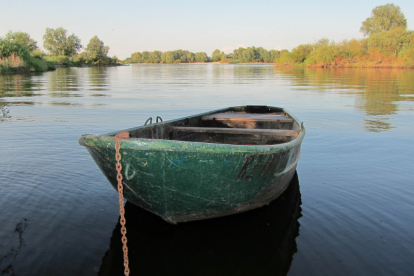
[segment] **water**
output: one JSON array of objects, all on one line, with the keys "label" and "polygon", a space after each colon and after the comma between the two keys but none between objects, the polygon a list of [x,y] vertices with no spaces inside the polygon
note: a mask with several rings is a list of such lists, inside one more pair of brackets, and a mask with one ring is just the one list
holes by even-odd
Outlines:
[{"label": "water", "polygon": [[414,169],[414,71],[394,69],[336,69],[276,68],[269,65],[134,65],[114,68],[60,68],[53,72],[23,75],[0,75],[0,105],[7,116],[0,117],[0,275],[111,275],[112,271],[122,274],[119,235],[117,195],[92,160],[85,148],[78,145],[77,140],[84,133],[98,134],[142,125],[148,117],[160,116],[167,120],[225,107],[252,104],[264,104],[284,107],[305,123],[307,131],[298,168],[298,181],[290,186],[297,188],[298,199],[287,194],[269,207],[228,218],[171,226],[132,205],[127,205],[132,264],[132,275],[213,275],[410,275],[414,269],[414,187],[413,183]]}]

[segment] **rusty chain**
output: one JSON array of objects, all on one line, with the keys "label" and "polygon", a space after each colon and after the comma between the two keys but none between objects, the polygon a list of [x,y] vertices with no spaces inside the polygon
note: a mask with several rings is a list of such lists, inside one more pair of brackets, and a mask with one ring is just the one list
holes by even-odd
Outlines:
[{"label": "rusty chain", "polygon": [[124,262],[124,275],[128,276],[130,272],[129,268],[128,251],[126,234],[126,230],[125,223],[126,223],[125,216],[123,190],[122,178],[123,179],[121,171],[122,170],[122,166],[120,162],[121,158],[120,149],[120,145],[119,138],[125,138],[123,139],[129,138],[129,133],[122,130],[122,131],[115,136],[115,149],[116,151],[115,158],[117,162],[116,164],[118,187],[119,202],[120,210],[120,220],[122,237]]}]

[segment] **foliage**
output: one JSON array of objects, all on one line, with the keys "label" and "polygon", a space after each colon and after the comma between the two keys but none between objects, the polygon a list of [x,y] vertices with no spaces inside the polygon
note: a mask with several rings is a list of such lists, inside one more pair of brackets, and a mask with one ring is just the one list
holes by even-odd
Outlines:
[{"label": "foliage", "polygon": [[304,62],[306,58],[307,58],[314,48],[314,46],[310,44],[301,44],[292,50],[292,55],[291,53],[292,59],[295,63],[300,63]]},{"label": "foliage", "polygon": [[369,36],[373,34],[377,34],[384,31],[388,31],[394,28],[399,27],[405,29],[407,28],[407,21],[403,13],[401,12],[400,7],[393,4],[385,4],[387,5],[378,6],[373,9],[371,17],[367,18],[362,24],[360,30],[365,36]]},{"label": "foliage", "polygon": [[111,63],[110,59],[107,55],[107,54],[109,50],[109,46],[105,46],[103,41],[101,41],[95,34],[95,36],[91,38],[86,48],[85,49],[86,57],[86,61],[87,63],[96,64],[104,64]]},{"label": "foliage", "polygon": [[368,38],[368,44],[371,49],[373,48],[378,50],[384,53],[391,54],[397,57],[400,52],[409,48],[411,42],[414,37],[414,31],[407,31],[403,28],[399,27],[400,28],[395,28],[390,30],[379,33],[373,34]]},{"label": "foliage", "polygon": [[195,54],[191,52],[189,52],[186,57],[187,58],[187,62],[192,63],[194,63],[196,61],[195,56]]},{"label": "foliage", "polygon": [[12,40],[0,39],[0,72],[10,72],[33,71],[44,71],[54,69],[54,66],[38,56],[32,56],[29,51],[26,45],[24,45]]},{"label": "foliage", "polygon": [[142,61],[142,56],[140,52],[136,52],[132,54],[131,55],[131,62],[134,63],[141,63]]},{"label": "foliage", "polygon": [[72,33],[71,35],[67,36],[67,31],[61,27],[59,27],[55,29],[47,28],[43,37],[43,46],[47,52],[48,51],[50,55],[57,56],[61,55],[66,56],[72,56],[78,53],[83,46],[81,44],[81,40],[76,36]]},{"label": "foliage", "polygon": [[294,64],[294,59],[292,55],[293,54],[286,50],[282,50],[277,58],[274,59],[274,63],[278,65],[289,65]]},{"label": "foliage", "polygon": [[31,52],[37,49],[37,43],[34,39],[30,38],[30,35],[24,32],[15,32],[9,31],[4,38],[4,39],[9,41],[11,42],[13,41],[18,43],[27,47],[27,49]]},{"label": "foliage", "polygon": [[196,62],[207,62],[209,59],[206,53],[204,52],[199,52],[195,53],[195,58]]},{"label": "foliage", "polygon": [[45,60],[54,64],[63,65],[69,65],[70,61],[70,58],[64,55],[61,55],[57,56],[47,56],[46,55]]},{"label": "foliage", "polygon": [[221,54],[219,49],[215,49],[217,50],[214,50],[212,54],[212,58],[214,62],[217,62],[221,60]]}]

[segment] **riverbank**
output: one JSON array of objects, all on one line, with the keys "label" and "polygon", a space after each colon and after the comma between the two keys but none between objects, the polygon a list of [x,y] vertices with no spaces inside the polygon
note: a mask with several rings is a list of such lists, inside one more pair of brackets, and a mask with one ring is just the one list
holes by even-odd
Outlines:
[{"label": "riverbank", "polygon": [[396,64],[389,63],[378,61],[380,62],[369,62],[365,63],[361,62],[353,64],[325,64],[323,63],[307,65],[301,64],[274,64],[275,66],[280,67],[291,67],[312,68],[333,68],[331,69],[338,68],[369,68],[376,69],[374,68],[383,69],[389,68],[404,69],[414,69],[414,66],[408,66],[400,63]]},{"label": "riverbank", "polygon": [[236,63],[238,62],[195,62],[193,63],[128,63],[130,64],[154,65],[171,65],[176,64],[195,65],[209,65],[207,64],[224,65],[234,64],[241,65],[274,65],[274,63],[256,62]]}]

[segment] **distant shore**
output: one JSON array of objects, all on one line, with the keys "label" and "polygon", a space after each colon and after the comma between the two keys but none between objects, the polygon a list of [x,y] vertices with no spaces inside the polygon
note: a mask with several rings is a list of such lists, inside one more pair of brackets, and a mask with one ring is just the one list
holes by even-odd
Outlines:
[{"label": "distant shore", "polygon": [[258,62],[235,63],[227,62],[196,62],[194,63],[129,63],[136,65],[136,64],[145,65],[170,65],[174,64],[197,65],[206,65],[210,64],[221,65],[272,65],[278,67],[306,68],[328,68],[332,69],[337,68],[388,68],[411,69],[414,69],[414,66],[408,66],[400,64],[393,64],[382,62],[371,63],[359,64],[339,64],[335,65],[329,64],[322,64],[324,63],[319,64],[305,65],[295,64],[297,65],[289,64],[281,64]]}]

